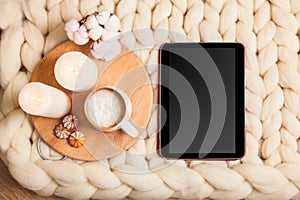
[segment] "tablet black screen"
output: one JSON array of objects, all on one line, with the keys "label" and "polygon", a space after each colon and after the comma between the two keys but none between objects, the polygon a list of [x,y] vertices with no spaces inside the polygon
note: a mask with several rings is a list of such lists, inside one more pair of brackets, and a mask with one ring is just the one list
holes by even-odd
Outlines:
[{"label": "tablet black screen", "polygon": [[163,156],[169,158],[237,158],[244,154],[244,49],[242,45],[233,43],[170,43],[162,46],[160,53],[160,79],[161,83],[160,92],[160,103],[165,110],[166,116],[160,119],[166,118],[161,122],[160,141],[160,151]]}]

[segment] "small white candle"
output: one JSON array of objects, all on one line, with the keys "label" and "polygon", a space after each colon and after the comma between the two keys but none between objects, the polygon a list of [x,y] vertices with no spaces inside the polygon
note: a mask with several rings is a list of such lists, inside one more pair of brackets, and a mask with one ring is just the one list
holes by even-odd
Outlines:
[{"label": "small white candle", "polygon": [[20,92],[19,97],[19,104],[22,109],[28,114],[40,116],[52,118],[60,118],[66,115],[70,111],[71,103],[69,97],[62,91],[48,85],[38,82],[31,82],[24,86]]},{"label": "small white candle", "polygon": [[55,77],[58,83],[63,87],[69,90],[78,92],[85,91],[91,88],[95,85],[98,78],[98,68],[96,64],[89,58],[81,52],[68,52],[59,57],[59,58],[56,62],[54,70]]}]

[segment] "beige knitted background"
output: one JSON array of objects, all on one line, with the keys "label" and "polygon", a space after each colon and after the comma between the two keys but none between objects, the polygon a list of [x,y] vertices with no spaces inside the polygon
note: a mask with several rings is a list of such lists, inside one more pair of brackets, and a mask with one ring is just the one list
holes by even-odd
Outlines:
[{"label": "beige knitted background", "polygon": [[[195,0],[72,0],[0,0],[1,9],[0,16],[0,27],[2,31],[0,46],[0,146],[1,156],[13,177],[24,187],[46,196],[55,195],[72,199],[86,199],[91,197],[97,199],[116,199],[128,196],[138,199],[162,199],[171,197],[188,198],[237,199],[300,199],[300,123],[300,68],[299,64],[300,0],[207,0],[203,2]],[[139,140],[128,152],[101,162],[82,162],[69,159],[62,161],[43,161],[37,153],[36,148],[38,135],[34,129],[29,118],[18,106],[17,97],[21,87],[27,83],[36,64],[48,51],[67,39],[63,29],[65,21],[74,18],[78,19],[103,7],[119,16],[122,24],[122,31],[144,28],[154,28],[144,36],[132,34],[131,41],[132,47],[139,47],[144,42],[153,47],[163,41],[168,41],[167,37],[163,38],[156,32],[157,28],[166,29],[187,35],[197,41],[240,41],[246,46],[246,156],[240,161],[219,162],[179,161],[172,163],[162,160],[155,152],[155,119],[150,123],[144,139]],[[144,63],[157,62],[157,52],[149,50],[137,54]],[[42,150],[49,157],[60,156],[42,143]],[[157,78],[157,67],[146,67],[153,81]],[[152,116],[155,118],[156,109]]]}]

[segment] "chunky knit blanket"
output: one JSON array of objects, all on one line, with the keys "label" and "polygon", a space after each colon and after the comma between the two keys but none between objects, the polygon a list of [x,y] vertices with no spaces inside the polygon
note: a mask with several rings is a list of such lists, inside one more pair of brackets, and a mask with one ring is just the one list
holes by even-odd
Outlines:
[{"label": "chunky knit blanket", "polygon": [[[24,187],[44,196],[55,195],[71,199],[121,199],[128,196],[135,199],[165,199],[174,197],[186,199],[198,198],[227,199],[300,199],[300,122],[300,85],[299,62],[300,0],[208,0],[204,1],[190,0],[20,0],[0,0],[1,9],[0,16],[1,39],[0,46],[0,156],[7,166],[12,176]],[[65,22],[73,18],[77,19],[102,8],[114,12],[121,18],[122,32],[148,28],[147,34],[143,35],[133,32],[130,37],[132,47],[138,47],[146,44],[154,48],[169,40],[169,35],[158,34],[157,29],[167,29],[201,42],[218,41],[237,41],[246,45],[246,155],[242,160],[232,161],[164,161],[156,152],[155,119],[157,109],[153,111],[152,119],[144,136],[129,150],[115,157],[97,162],[85,162],[69,159],[58,161],[41,159],[36,148],[38,136],[29,117],[18,107],[18,92],[30,79],[31,74],[39,60],[52,49],[67,39],[64,29]],[[149,49],[136,54],[144,64],[157,63],[157,51]],[[58,158],[61,156],[42,142],[41,149],[48,158]],[[157,68],[151,65],[147,69],[152,80],[157,79]],[[154,83],[154,89],[157,93],[157,88]]]}]

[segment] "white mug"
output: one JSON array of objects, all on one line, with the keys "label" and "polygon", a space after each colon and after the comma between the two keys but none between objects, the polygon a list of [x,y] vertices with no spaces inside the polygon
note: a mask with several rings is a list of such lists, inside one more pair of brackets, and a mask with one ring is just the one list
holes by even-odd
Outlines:
[{"label": "white mug", "polygon": [[[89,122],[96,128],[104,132],[112,132],[117,130],[120,129],[124,130],[126,133],[132,137],[137,137],[139,133],[137,129],[132,125],[130,121],[130,117],[132,112],[132,105],[130,99],[126,93],[122,90],[120,88],[108,86],[104,86],[99,88],[98,88],[89,94],[86,99],[84,105],[84,109],[85,115]],[[112,94],[117,95],[122,102],[122,110],[121,114],[118,119],[113,125],[109,126],[101,126],[97,121],[97,116],[96,118],[97,111],[95,107],[104,106],[102,105],[96,105],[97,103],[97,99],[95,100],[97,93],[98,92],[102,90],[107,90],[112,91]],[[113,106],[113,102],[111,100],[111,104],[108,106]],[[111,113],[107,113],[108,115],[112,115]]]}]

